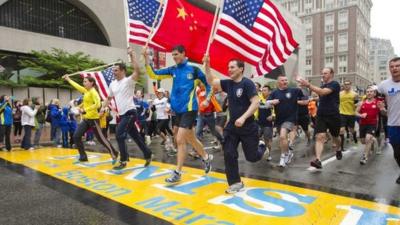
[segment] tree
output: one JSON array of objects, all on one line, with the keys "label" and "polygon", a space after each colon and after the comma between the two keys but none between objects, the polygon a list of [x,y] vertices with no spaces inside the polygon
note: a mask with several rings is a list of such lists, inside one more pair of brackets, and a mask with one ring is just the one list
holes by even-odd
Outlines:
[{"label": "tree", "polygon": [[82,52],[77,52],[72,54],[65,51],[61,49],[53,48],[50,52],[44,51],[32,51],[31,53],[33,57],[29,59],[23,59],[19,60],[19,65],[23,68],[29,68],[33,70],[41,72],[44,74],[41,78],[42,80],[53,79],[59,79],[62,75],[75,72],[80,71],[102,65],[105,63],[100,60],[96,59],[92,59],[89,55],[87,55]]}]

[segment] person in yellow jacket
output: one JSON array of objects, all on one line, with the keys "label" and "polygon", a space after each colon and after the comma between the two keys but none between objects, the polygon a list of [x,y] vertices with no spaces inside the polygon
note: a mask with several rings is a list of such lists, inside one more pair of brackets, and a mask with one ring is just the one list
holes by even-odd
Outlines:
[{"label": "person in yellow jacket", "polygon": [[63,78],[70,83],[73,87],[84,95],[83,100],[82,106],[80,109],[82,116],[82,120],[79,125],[73,136],[74,143],[78,149],[80,155],[79,162],[87,162],[88,158],[86,153],[84,149],[84,145],[82,141],[82,137],[87,130],[92,127],[97,140],[108,150],[112,158],[112,163],[115,164],[117,160],[118,153],[111,144],[104,136],[101,130],[99,119],[100,118],[99,111],[101,104],[100,98],[98,93],[95,87],[96,85],[95,79],[91,77],[85,77],[83,80],[83,86],[70,79],[69,75],[64,75]]}]

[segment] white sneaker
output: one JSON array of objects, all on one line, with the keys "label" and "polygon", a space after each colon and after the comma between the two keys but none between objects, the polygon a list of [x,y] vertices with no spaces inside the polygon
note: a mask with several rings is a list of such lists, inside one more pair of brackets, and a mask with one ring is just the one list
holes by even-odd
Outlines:
[{"label": "white sneaker", "polygon": [[294,155],[293,151],[289,150],[287,154],[285,154],[285,162],[286,164],[290,164],[292,160]]},{"label": "white sneaker", "polygon": [[148,147],[151,143],[151,137],[149,135],[145,135],[145,143]]},{"label": "white sneaker", "polygon": [[62,145],[57,145],[57,148],[62,148]]},{"label": "white sneaker", "polygon": [[234,184],[233,184],[229,186],[229,187],[225,192],[228,194],[234,194],[240,191],[244,188],[244,186],[243,182],[239,182]]},{"label": "white sneaker", "polygon": [[36,149],[33,147],[31,147],[27,150],[32,151]]},{"label": "white sneaker", "polygon": [[285,154],[281,154],[279,165],[279,167],[286,167],[285,158],[286,160],[286,155]]}]

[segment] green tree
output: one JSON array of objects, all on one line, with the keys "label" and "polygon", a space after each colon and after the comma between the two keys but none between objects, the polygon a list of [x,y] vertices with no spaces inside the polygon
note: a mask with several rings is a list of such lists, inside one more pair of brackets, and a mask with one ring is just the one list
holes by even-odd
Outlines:
[{"label": "green tree", "polygon": [[50,52],[44,51],[32,51],[31,53],[33,57],[29,59],[23,59],[19,60],[19,65],[23,68],[29,68],[36,71],[40,72],[44,74],[41,78],[42,80],[55,79],[59,79],[62,75],[75,72],[80,71],[102,65],[105,63],[97,59],[93,59],[88,55],[81,52],[77,52],[72,54],[65,51],[61,49],[53,48]]}]

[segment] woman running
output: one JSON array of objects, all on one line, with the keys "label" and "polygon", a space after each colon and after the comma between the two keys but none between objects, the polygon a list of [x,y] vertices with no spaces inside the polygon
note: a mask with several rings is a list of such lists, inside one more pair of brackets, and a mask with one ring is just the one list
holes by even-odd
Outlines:
[{"label": "woman running", "polygon": [[82,137],[89,128],[93,128],[96,138],[109,152],[112,158],[112,164],[116,164],[118,153],[111,144],[108,139],[105,138],[101,130],[99,122],[99,118],[100,118],[98,110],[100,109],[101,103],[99,95],[95,87],[96,86],[95,79],[91,77],[85,77],[83,80],[83,87],[70,79],[68,75],[64,75],[63,78],[67,81],[76,89],[84,95],[83,100],[82,106],[80,109],[83,118],[73,136],[74,143],[78,149],[80,155],[79,160],[81,162],[87,162],[88,160],[87,155],[84,149],[84,145],[82,141]]}]

